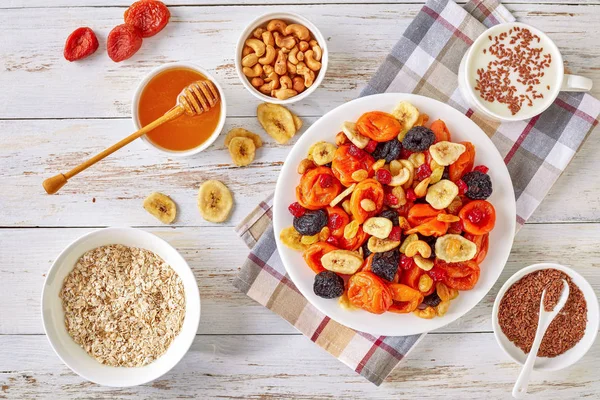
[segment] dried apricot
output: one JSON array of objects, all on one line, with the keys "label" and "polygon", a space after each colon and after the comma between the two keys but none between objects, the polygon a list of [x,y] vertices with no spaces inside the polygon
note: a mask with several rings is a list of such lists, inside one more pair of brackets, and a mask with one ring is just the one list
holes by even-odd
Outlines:
[{"label": "dried apricot", "polygon": [[107,51],[110,58],[115,62],[119,62],[127,59],[134,55],[140,48],[142,44],[142,37],[139,30],[132,26],[125,24],[121,24],[112,29],[107,38]]},{"label": "dried apricot", "polygon": [[166,26],[169,21],[170,13],[167,7],[161,1],[151,0],[142,0],[134,3],[125,11],[124,16],[125,23],[136,28],[141,32],[141,36],[145,38],[153,36],[162,30]]},{"label": "dried apricot", "polygon": [[64,49],[64,55],[65,59],[72,62],[87,57],[92,54],[98,49],[99,45],[96,35],[89,27],[79,27],[69,35],[66,41]]}]

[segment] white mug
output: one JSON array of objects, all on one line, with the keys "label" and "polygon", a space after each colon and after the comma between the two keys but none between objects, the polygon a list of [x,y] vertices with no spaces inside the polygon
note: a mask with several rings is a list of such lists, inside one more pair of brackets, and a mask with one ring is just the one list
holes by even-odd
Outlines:
[{"label": "white mug", "polygon": [[[592,80],[581,76],[565,74],[562,56],[558,48],[548,36],[534,27],[521,23],[514,22],[496,25],[488,29],[477,38],[462,58],[459,69],[458,78],[458,86],[463,97],[470,107],[489,119],[503,121],[516,121],[528,119],[540,114],[552,104],[561,91],[576,92],[586,92],[592,89]],[[539,36],[545,47],[543,52],[550,54],[552,58],[552,62],[556,63],[556,71],[546,95],[532,107],[524,107],[514,115],[502,115],[495,111],[490,109],[490,103],[484,100],[474,88],[474,78],[476,71],[477,56],[481,56],[480,51],[484,42],[492,37],[515,28],[520,29],[528,29],[535,35]]]}]

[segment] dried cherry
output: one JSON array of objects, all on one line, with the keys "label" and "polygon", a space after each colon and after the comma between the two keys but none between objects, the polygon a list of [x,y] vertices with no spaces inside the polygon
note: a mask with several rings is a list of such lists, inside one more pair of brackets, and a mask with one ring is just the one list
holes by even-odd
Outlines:
[{"label": "dried cherry", "polygon": [[142,0],[134,3],[125,11],[124,16],[125,23],[136,28],[140,31],[143,38],[145,38],[153,36],[159,32],[169,23],[170,13],[167,7],[161,1],[153,0]]},{"label": "dried cherry", "polygon": [[127,59],[134,55],[140,48],[143,40],[139,30],[132,26],[125,24],[121,24],[112,29],[107,38],[107,51],[110,58],[115,62],[119,62]]},{"label": "dried cherry", "polygon": [[99,45],[96,35],[89,27],[79,27],[69,35],[66,41],[63,54],[65,59],[71,62],[85,58],[94,53],[98,49]]}]

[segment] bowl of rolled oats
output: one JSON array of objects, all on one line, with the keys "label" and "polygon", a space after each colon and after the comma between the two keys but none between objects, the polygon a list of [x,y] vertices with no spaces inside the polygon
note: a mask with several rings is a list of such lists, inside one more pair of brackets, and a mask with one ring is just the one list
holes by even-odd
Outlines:
[{"label": "bowl of rolled oats", "polygon": [[58,257],[48,271],[42,294],[42,316],[45,332],[52,347],[63,362],[73,371],[89,381],[108,386],[122,387],[139,385],[156,379],[170,370],[182,359],[194,340],[200,320],[200,296],[195,278],[185,259],[166,241],[148,232],[131,228],[106,228],[89,233],[72,242]]}]

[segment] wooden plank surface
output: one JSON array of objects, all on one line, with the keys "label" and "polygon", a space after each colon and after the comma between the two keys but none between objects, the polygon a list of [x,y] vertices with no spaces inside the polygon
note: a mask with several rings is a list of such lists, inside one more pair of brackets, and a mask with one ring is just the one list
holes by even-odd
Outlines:
[{"label": "wooden plank surface", "polygon": [[[0,398],[46,398],[77,399],[91,397],[99,399],[130,398],[158,399],[191,398],[280,399],[284,398],[307,399],[321,398],[326,399],[429,399],[433,398],[464,399],[481,399],[484,392],[487,399],[508,398],[518,372],[518,366],[502,353],[491,333],[474,334],[429,334],[419,345],[419,349],[410,354],[378,389],[302,336],[274,335],[197,336],[189,352],[173,370],[154,382],[137,387],[119,389],[102,387],[82,380],[65,367],[52,352],[44,336],[0,336],[0,346],[6,359],[2,364]],[[529,390],[531,399],[568,399],[597,398],[597,361],[600,356],[600,342],[597,341],[590,351],[576,366],[564,371],[532,375]]]},{"label": "wooden plank surface", "polygon": [[[158,65],[172,61],[194,61],[211,71],[223,86],[230,110],[229,116],[253,116],[257,100],[243,88],[234,68],[234,48],[243,27],[254,17],[269,11],[280,10],[282,6],[206,7],[174,7],[172,21],[159,35],[145,40],[141,50],[124,63],[115,64],[105,55],[105,39],[111,28],[122,22],[122,9],[114,7],[8,9],[0,10],[2,22],[3,50],[0,56],[0,87],[11,87],[18,81],[18,91],[0,91],[0,118],[60,118],[129,117],[130,102],[134,89],[145,74]],[[420,8],[422,4],[372,4],[368,5],[344,5],[340,7],[328,5],[290,6],[285,8],[299,13],[312,20],[321,30],[330,50],[330,65],[321,87],[310,97],[294,105],[294,110],[304,116],[319,116],[327,111],[356,97]],[[600,69],[594,61],[600,56],[600,49],[596,42],[600,17],[600,7],[589,5],[549,5],[509,4],[509,8],[521,20],[546,31],[563,51],[565,61],[570,70],[600,81]],[[67,63],[61,54],[66,36],[80,25],[93,25],[102,44],[98,52],[89,58],[78,63]],[[592,91],[600,95],[600,83]],[[37,98],[49,99],[44,101],[31,102]]]}]

